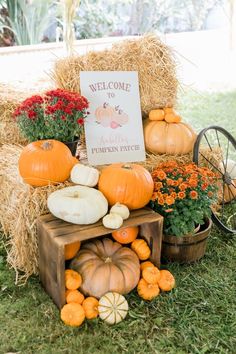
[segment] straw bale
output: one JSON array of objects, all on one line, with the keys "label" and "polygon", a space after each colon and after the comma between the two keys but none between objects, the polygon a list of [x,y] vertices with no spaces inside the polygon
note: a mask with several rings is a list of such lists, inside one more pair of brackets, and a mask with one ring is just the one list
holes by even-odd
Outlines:
[{"label": "straw bale", "polygon": [[38,249],[36,233],[36,220],[38,216],[48,213],[47,204],[47,198],[50,193],[55,190],[72,184],[68,182],[55,186],[40,187],[35,188],[25,184],[21,179],[18,173],[18,162],[19,156],[22,150],[22,146],[10,145],[3,145],[0,149],[0,222],[4,234],[6,238],[6,242],[8,253],[7,260],[11,266],[16,270],[16,276],[18,281],[26,281],[30,274],[38,274]]},{"label": "straw bale", "polygon": [[169,106],[174,106],[176,102],[178,83],[176,76],[176,63],[171,50],[168,46],[161,42],[159,38],[153,34],[149,34],[135,39],[128,40],[113,44],[112,48],[101,51],[91,51],[84,55],[80,56],[73,56],[63,59],[58,60],[55,64],[54,70],[52,73],[52,77],[58,87],[75,91],[80,92],[80,84],[79,75],[80,71],[138,71],[139,79],[139,83],[142,113],[146,116],[151,109]]}]

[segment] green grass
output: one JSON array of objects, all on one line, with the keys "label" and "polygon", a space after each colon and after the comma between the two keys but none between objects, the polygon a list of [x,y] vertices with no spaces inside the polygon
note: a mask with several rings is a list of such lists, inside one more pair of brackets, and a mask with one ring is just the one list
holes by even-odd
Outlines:
[{"label": "green grass", "polygon": [[[130,307],[129,315],[126,320],[115,326],[109,326],[99,320],[85,322],[80,328],[71,328],[63,325],[59,317],[59,311],[41,287],[37,276],[31,277],[25,286],[15,286],[15,272],[7,267],[6,260],[6,254],[2,238],[0,244],[0,354],[11,352],[25,354],[58,354],[63,353],[110,354],[123,353],[136,354],[140,353],[172,354],[235,353],[236,343],[236,278],[235,274],[236,264],[236,236],[224,234],[214,227],[209,238],[207,250],[205,257],[195,264],[189,265],[168,264],[163,266],[170,270],[176,277],[177,285],[173,292],[162,294],[150,303],[142,301],[137,295],[135,291],[127,297]],[[198,131],[211,124],[216,124],[226,127],[235,135],[236,126],[234,122],[236,114],[236,92],[221,94],[186,93],[180,97],[181,102],[180,109],[185,120],[191,123]]]}]

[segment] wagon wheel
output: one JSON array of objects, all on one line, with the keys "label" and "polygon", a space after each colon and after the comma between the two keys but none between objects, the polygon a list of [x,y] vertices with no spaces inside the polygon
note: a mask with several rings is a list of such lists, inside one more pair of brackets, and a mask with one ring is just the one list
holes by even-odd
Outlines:
[{"label": "wagon wheel", "polygon": [[217,226],[224,231],[230,233],[236,233],[236,141],[232,135],[224,129],[218,126],[210,126],[210,127],[203,129],[199,134],[196,140],[193,151],[193,161],[200,166],[206,166],[216,173],[217,173],[217,183],[219,187],[219,202],[216,206],[212,207],[212,219]]}]

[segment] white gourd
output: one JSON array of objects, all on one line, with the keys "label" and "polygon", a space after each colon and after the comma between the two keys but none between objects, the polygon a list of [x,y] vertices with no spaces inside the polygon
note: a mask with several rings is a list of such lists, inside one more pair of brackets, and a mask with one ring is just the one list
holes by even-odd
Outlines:
[{"label": "white gourd", "polygon": [[118,201],[116,204],[111,207],[110,212],[110,213],[114,213],[120,215],[123,219],[124,220],[128,219],[130,214],[129,210],[127,206],[123,204],[120,204]]},{"label": "white gourd", "polygon": [[99,171],[95,168],[81,164],[78,164],[74,165],[71,171],[70,177],[72,182],[76,184],[82,185],[90,187],[93,187],[97,185],[99,177]]},{"label": "white gourd", "polygon": [[118,293],[114,292],[108,292],[108,293],[101,297],[99,301],[98,310],[100,318],[109,324],[116,324],[122,321],[126,316],[128,312],[128,303],[124,296]]},{"label": "white gourd", "polygon": [[55,216],[65,221],[70,222],[76,224],[91,224],[96,222],[100,219],[107,213],[108,209],[108,203],[106,199],[103,194],[99,191],[95,189],[84,186],[74,186],[70,187],[67,187],[56,191],[50,194],[47,201],[48,208],[51,213]]},{"label": "white gourd", "polygon": [[123,223],[123,219],[120,215],[113,213],[112,214],[108,214],[105,216],[104,216],[102,220],[104,227],[111,229],[117,229],[121,227]]}]

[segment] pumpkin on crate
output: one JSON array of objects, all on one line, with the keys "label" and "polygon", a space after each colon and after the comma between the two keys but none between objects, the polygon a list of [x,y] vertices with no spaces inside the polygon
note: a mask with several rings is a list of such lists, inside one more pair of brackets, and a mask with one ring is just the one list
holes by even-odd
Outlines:
[{"label": "pumpkin on crate", "polygon": [[113,205],[118,202],[127,206],[130,210],[134,209],[138,209],[144,207],[150,200],[152,196],[154,185],[151,175],[145,168],[137,164],[125,164],[122,163],[118,164],[113,164],[109,166],[104,168],[101,172],[98,185],[98,189],[104,194],[108,201],[109,205]]},{"label": "pumpkin on crate", "polygon": [[145,144],[147,151],[158,154],[168,154],[177,155],[186,154],[192,151],[194,143],[195,143],[196,135],[192,128],[188,124],[181,122],[177,123],[169,123],[165,121],[151,121],[147,119],[144,124],[144,136]]},{"label": "pumpkin on crate", "polygon": [[99,301],[98,310],[100,318],[109,324],[116,324],[122,321],[126,316],[128,312],[128,303],[124,296],[118,293],[114,292],[109,292],[102,296]]},{"label": "pumpkin on crate", "polygon": [[114,213],[120,215],[124,221],[125,220],[128,219],[130,214],[129,210],[127,206],[123,204],[120,204],[118,201],[116,204],[111,207],[110,212],[110,213]]},{"label": "pumpkin on crate", "polygon": [[85,312],[85,317],[90,320],[93,319],[97,318],[99,314],[98,311],[98,305],[99,303],[97,299],[93,297],[88,297],[83,301],[82,305]]},{"label": "pumpkin on crate", "polygon": [[103,217],[102,222],[104,227],[112,229],[117,229],[121,227],[123,223],[123,219],[119,214],[111,213],[112,214],[108,214]]},{"label": "pumpkin on crate", "polygon": [[79,250],[80,248],[81,243],[82,242],[78,241],[67,245],[65,245],[65,251],[64,249],[65,256],[65,260],[69,260],[73,258]]},{"label": "pumpkin on crate", "polygon": [[69,178],[71,169],[79,161],[74,157],[73,157],[69,149],[66,145],[59,141],[53,140],[39,140],[41,141],[36,141],[29,144],[22,150],[18,163],[19,171],[21,177],[23,178],[24,182],[33,186],[45,186],[51,184],[55,184],[65,182]]},{"label": "pumpkin on crate", "polygon": [[75,327],[79,326],[84,322],[85,318],[85,313],[83,307],[80,305],[82,304],[74,303],[68,303],[70,304],[65,304],[61,310],[61,320],[67,325]]},{"label": "pumpkin on crate", "polygon": [[128,244],[132,242],[137,238],[139,229],[136,225],[136,227],[131,227],[123,228],[117,231],[112,232],[112,236],[114,240],[122,244]]},{"label": "pumpkin on crate", "polygon": [[95,168],[88,166],[83,165],[83,164],[78,163],[73,166],[73,167],[70,174],[70,178],[73,183],[90,187],[93,187],[97,185],[99,177],[99,171]]},{"label": "pumpkin on crate", "polygon": [[136,287],[140,276],[140,269],[139,260],[136,254],[131,249],[122,246],[122,245],[107,238],[103,238],[103,239],[85,243],[81,248],[76,257],[71,262],[70,267],[81,274],[83,282],[80,288],[84,295],[99,298],[108,292],[113,291],[117,292],[121,294],[126,294]]},{"label": "pumpkin on crate", "polygon": [[55,191],[49,195],[47,202],[48,208],[51,213],[55,216],[65,221],[76,224],[91,224],[96,222],[106,214],[108,210],[108,203],[106,199],[102,193],[96,189],[84,186],[73,186],[71,187],[66,187]]}]

